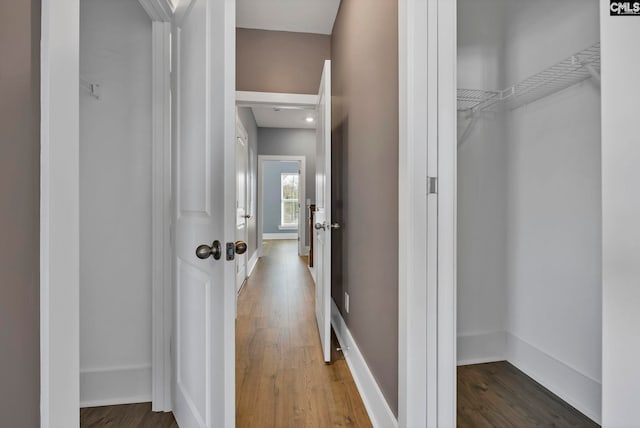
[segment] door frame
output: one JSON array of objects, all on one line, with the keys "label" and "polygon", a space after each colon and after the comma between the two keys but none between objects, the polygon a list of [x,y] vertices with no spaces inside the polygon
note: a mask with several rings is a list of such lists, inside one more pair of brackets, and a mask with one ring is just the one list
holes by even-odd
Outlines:
[{"label": "door frame", "polygon": [[[41,55],[41,104],[40,285],[40,345],[41,427],[77,426],[79,422],[80,391],[79,334],[79,183],[79,0],[43,0],[41,19],[42,36]],[[169,35],[173,9],[169,0],[138,0],[152,21],[152,133],[152,245],[152,399],[154,411],[166,411],[171,409],[170,370],[171,290],[170,247],[170,125],[170,92]]]},{"label": "door frame", "polygon": [[[309,108],[316,108],[318,96],[314,94],[282,93],[278,93],[251,91],[236,91],[236,107],[270,107],[279,106]],[[257,186],[258,190],[257,209],[257,226],[258,234],[257,245],[258,257],[262,257],[262,225],[261,221],[262,217],[261,204],[261,164],[258,160],[258,171]],[[306,255],[306,248],[304,244],[304,239],[301,239],[299,245],[299,255]],[[299,236],[306,237],[306,230],[303,219],[299,227]],[[306,194],[301,201],[301,209],[306,206]],[[258,159],[262,156],[267,155],[258,155]],[[303,187],[303,192],[307,189]],[[304,175],[303,171],[300,175]]]},{"label": "door frame", "polygon": [[298,245],[298,254],[302,255],[304,251],[305,228],[304,226],[305,214],[301,216],[306,199],[306,156],[282,155],[258,155],[258,167],[257,186],[258,190],[257,207],[258,218],[257,219],[257,243],[258,257],[262,256],[263,233],[264,227],[264,186],[263,175],[264,161],[276,161],[299,162],[300,169],[299,178],[299,199],[300,209],[298,227],[298,236],[299,240]]},{"label": "door frame", "polygon": [[[399,365],[398,425],[402,427],[425,426],[456,426],[456,377],[455,373],[456,335],[456,152],[455,106],[456,28],[456,0],[399,0],[399,217],[399,276]],[[435,178],[435,189],[428,189],[429,177]]]},{"label": "door frame", "polygon": [[[426,271],[420,267],[426,259],[426,244],[415,237],[426,236],[426,179],[424,168],[425,142],[442,144],[442,151],[437,153],[447,166],[439,170],[439,219],[448,218],[447,225],[439,236],[441,241],[447,240],[449,244],[443,259],[438,261],[438,273],[444,275],[439,286],[447,297],[443,296],[442,309],[455,301],[455,137],[453,114],[449,115],[446,103],[440,120],[437,109],[427,111],[427,87],[416,76],[428,76],[430,82],[438,82],[438,71],[447,72],[448,68],[439,69],[438,61],[448,61],[450,67],[455,67],[455,3],[442,0],[399,0],[399,30],[400,138],[399,209],[400,219],[399,240],[408,244],[399,247],[399,426],[418,426],[413,422],[426,421],[425,401],[431,415],[439,383],[450,383],[449,391],[435,404],[450,415],[455,405],[455,363],[453,357],[445,361],[446,355],[455,355],[455,332],[441,337],[448,352],[440,352],[431,340],[427,348],[427,324],[431,327],[438,318],[426,302],[426,289],[417,285],[426,283]],[[41,324],[41,427],[78,426],[79,400],[79,94],[79,0],[42,0],[41,100],[41,237],[40,242]],[[233,58],[235,11],[233,0],[227,0],[225,8],[226,34],[225,49],[227,58]],[[443,50],[439,53],[434,49],[433,40],[424,50],[428,13],[434,18],[441,14],[443,25],[429,30],[441,36],[436,44]],[[451,367],[442,367],[442,382],[428,382],[424,364],[418,364],[423,355],[428,362],[438,361]],[[231,394],[225,405],[229,422],[235,418],[233,372],[223,380]],[[234,66],[230,60],[226,68],[225,102],[232,100],[235,88]],[[225,359],[232,362],[235,342],[233,327],[227,327],[225,335]],[[225,212],[225,239],[233,239],[234,214]],[[443,126],[439,135],[425,135],[424,118]],[[224,106],[231,110],[224,133],[232,135],[235,129],[233,106]],[[455,328],[455,306],[443,321],[451,333],[451,323]],[[229,285],[234,283],[234,271],[229,263],[224,275]],[[224,202],[233,201],[234,191],[230,188]],[[230,170],[224,177],[230,182],[233,177]],[[233,161],[233,155],[229,153],[225,162]],[[242,101],[242,93],[238,93],[238,101]],[[450,94],[455,101],[455,89]]]},{"label": "door frame", "polygon": [[[249,181],[250,174],[249,167],[249,159],[250,155],[249,150],[250,146],[249,135],[239,115],[237,107],[235,111],[236,117],[236,140],[235,138],[236,146],[236,155],[237,153],[237,140],[241,134],[246,144],[245,150],[246,150],[247,163],[245,167],[245,216],[248,212],[250,193],[249,191],[251,183]],[[236,289],[238,296],[246,280],[249,276],[249,261],[248,254],[243,254],[243,258],[245,262],[244,271],[245,269],[245,275],[243,279],[243,283]],[[248,235],[249,219],[245,217],[244,234],[241,240],[247,244],[248,239]],[[237,190],[238,192],[237,180],[236,178],[236,203],[238,199]],[[237,296],[236,297],[236,317],[237,315]],[[236,164],[236,177],[238,172]],[[236,261],[239,259],[236,255]],[[237,273],[236,275],[236,282],[237,280]]]}]

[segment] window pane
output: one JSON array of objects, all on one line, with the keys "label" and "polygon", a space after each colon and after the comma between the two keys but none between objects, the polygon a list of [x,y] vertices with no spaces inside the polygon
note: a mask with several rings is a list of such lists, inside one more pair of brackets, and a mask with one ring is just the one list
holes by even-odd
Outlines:
[{"label": "window pane", "polygon": [[297,204],[298,204],[297,200],[295,201],[283,201],[282,208],[283,209],[282,216],[283,224],[298,224],[298,209]]},{"label": "window pane", "polygon": [[295,173],[282,173],[281,178],[281,225],[297,225],[299,212],[298,202],[299,194],[299,174]]}]

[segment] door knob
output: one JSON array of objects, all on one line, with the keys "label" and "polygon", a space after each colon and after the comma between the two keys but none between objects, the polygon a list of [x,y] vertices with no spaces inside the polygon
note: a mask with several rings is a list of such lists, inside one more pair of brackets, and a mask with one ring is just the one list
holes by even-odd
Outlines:
[{"label": "door knob", "polygon": [[326,227],[324,223],[315,223],[315,226],[314,226],[316,230],[326,230]]},{"label": "door knob", "polygon": [[196,252],[196,256],[201,259],[206,259],[211,256],[216,260],[220,260],[222,252],[222,247],[220,241],[216,240],[209,246],[204,244],[197,247]]},{"label": "door knob", "polygon": [[332,223],[334,224],[328,224],[327,227],[331,229],[340,229],[340,224],[336,223]]},{"label": "door knob", "polygon": [[251,215],[244,215],[243,217],[246,219],[250,219],[251,217]]},{"label": "door knob", "polygon": [[242,255],[243,254],[247,251],[247,245],[245,242],[241,241],[236,241],[235,244],[235,250],[236,254]]}]

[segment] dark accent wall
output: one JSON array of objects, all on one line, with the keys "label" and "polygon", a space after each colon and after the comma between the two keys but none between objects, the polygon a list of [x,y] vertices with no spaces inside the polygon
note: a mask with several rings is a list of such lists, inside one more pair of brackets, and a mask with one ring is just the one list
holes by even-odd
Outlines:
[{"label": "dark accent wall", "polygon": [[[398,119],[398,13],[396,0],[342,0],[331,38],[332,71],[332,219],[344,226],[333,233],[332,276],[332,294],[354,338],[391,408],[397,415],[398,351]],[[346,313],[342,303],[345,290],[350,296],[350,312]]]},{"label": "dark accent wall", "polygon": [[40,425],[39,273],[40,119],[40,0],[3,1],[0,6],[0,98],[0,328],[0,425],[10,427],[36,427]]},{"label": "dark accent wall", "polygon": [[236,89],[240,91],[250,91],[288,93],[317,94],[319,86],[324,60],[330,58],[330,35],[260,30],[237,28],[236,33]]}]

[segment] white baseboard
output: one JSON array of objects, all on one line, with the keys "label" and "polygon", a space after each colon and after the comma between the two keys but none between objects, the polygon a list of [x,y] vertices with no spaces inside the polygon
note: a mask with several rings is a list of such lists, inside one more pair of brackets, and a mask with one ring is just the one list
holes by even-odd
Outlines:
[{"label": "white baseboard", "polygon": [[315,286],[316,283],[316,272],[315,267],[313,267],[307,266],[309,270]]},{"label": "white baseboard", "polygon": [[80,408],[89,407],[147,402],[152,402],[151,389],[152,378],[151,371],[151,365],[124,367],[80,371]]},{"label": "white baseboard", "polygon": [[364,404],[372,424],[374,428],[396,428],[398,425],[397,421],[367,364],[351,334],[334,301],[332,299],[331,318],[331,322],[356,385]]},{"label": "white baseboard", "polygon": [[486,363],[506,360],[507,333],[503,331],[492,332],[472,334],[459,334],[457,338],[457,366],[465,365]]},{"label": "white baseboard", "polygon": [[263,240],[294,240],[298,238],[298,233],[296,232],[294,233],[263,233]]},{"label": "white baseboard", "polygon": [[572,367],[517,337],[507,332],[507,360],[512,364],[575,408],[597,423],[601,425],[601,383],[580,372]]},{"label": "white baseboard", "polygon": [[255,267],[258,261],[259,257],[258,255],[259,251],[256,250],[248,261],[247,266],[247,274],[248,278],[252,274]]}]

